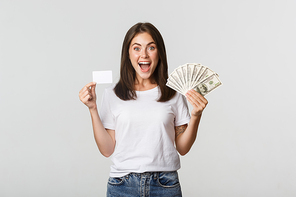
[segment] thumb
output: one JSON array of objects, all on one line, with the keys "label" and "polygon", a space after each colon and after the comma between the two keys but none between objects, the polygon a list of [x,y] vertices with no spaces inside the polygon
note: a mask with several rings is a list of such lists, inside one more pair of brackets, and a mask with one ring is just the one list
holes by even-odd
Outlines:
[{"label": "thumb", "polygon": [[96,82],[95,84],[94,82],[94,84],[91,88],[91,94],[94,95],[95,95]]}]

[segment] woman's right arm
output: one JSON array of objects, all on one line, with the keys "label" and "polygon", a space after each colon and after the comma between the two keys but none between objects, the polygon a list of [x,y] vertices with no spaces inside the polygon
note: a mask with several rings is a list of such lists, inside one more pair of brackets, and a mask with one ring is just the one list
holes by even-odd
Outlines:
[{"label": "woman's right arm", "polygon": [[95,140],[100,151],[103,156],[107,157],[111,156],[114,151],[115,145],[115,132],[114,130],[106,129],[104,127],[99,116],[96,101],[96,95],[95,90],[96,84],[95,82],[91,82],[82,88],[79,93],[79,97],[82,102],[88,107],[90,112]]}]

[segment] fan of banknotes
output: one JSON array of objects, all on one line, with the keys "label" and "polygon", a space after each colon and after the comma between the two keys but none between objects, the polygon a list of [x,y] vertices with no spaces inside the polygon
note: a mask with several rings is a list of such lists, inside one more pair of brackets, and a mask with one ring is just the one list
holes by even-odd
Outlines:
[{"label": "fan of banknotes", "polygon": [[186,94],[188,90],[193,89],[200,93],[200,94],[204,96],[212,91],[216,88],[223,84],[222,83],[219,78],[218,74],[213,71],[209,68],[201,64],[192,63],[188,63],[178,67],[170,74],[166,84],[169,87],[184,95]]}]

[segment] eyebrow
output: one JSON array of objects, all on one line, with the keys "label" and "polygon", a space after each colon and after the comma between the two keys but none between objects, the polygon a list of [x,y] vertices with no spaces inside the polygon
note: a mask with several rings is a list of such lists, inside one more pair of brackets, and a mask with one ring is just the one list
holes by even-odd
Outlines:
[{"label": "eyebrow", "polygon": [[[148,42],[147,46],[151,44],[155,44],[155,42],[153,41],[149,43]],[[135,44],[131,44],[133,45],[131,46],[136,45],[142,46],[142,45],[138,43],[133,43]]]}]

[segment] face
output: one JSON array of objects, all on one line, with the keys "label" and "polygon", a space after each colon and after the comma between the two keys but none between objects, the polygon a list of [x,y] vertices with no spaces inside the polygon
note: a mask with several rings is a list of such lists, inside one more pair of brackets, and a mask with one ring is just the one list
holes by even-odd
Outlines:
[{"label": "face", "polygon": [[207,92],[207,87],[205,85],[201,84],[199,87],[199,88],[202,94],[203,93]]},{"label": "face", "polygon": [[129,57],[132,64],[136,72],[136,76],[138,80],[139,81],[147,79],[151,80],[150,79],[154,71],[157,66],[159,59],[156,44],[150,34],[146,33],[140,33],[135,36],[132,40],[129,49]]}]

